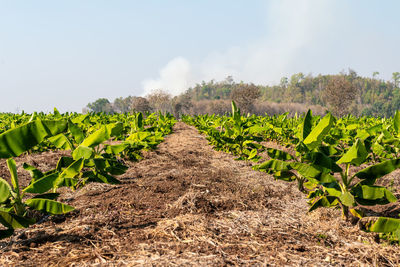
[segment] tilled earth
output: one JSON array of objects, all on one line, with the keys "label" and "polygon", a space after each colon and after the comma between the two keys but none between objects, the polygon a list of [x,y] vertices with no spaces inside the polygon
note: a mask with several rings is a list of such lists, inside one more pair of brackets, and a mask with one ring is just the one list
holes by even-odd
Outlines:
[{"label": "tilled earth", "polygon": [[[174,133],[166,137],[157,150],[145,153],[142,161],[133,163],[128,162],[129,170],[119,178],[123,184],[117,185],[90,184],[74,192],[63,188],[60,200],[76,207],[75,211],[67,215],[42,218],[40,223],[28,229],[18,230],[14,236],[0,241],[0,266],[131,266],[135,265],[156,266],[194,265],[221,266],[230,265],[289,266],[400,266],[400,247],[380,243],[374,234],[362,232],[355,226],[342,220],[339,210],[322,209],[307,214],[308,206],[304,197],[293,184],[275,180],[267,174],[253,171],[250,163],[235,161],[233,156],[213,150],[195,128],[180,122],[174,126]],[[69,152],[49,152],[36,155],[17,158],[18,166],[25,162],[37,166],[43,170],[54,168],[58,157]],[[27,173],[19,166],[20,177],[25,185],[29,179]],[[4,159],[0,164],[0,176],[8,177]]]}]

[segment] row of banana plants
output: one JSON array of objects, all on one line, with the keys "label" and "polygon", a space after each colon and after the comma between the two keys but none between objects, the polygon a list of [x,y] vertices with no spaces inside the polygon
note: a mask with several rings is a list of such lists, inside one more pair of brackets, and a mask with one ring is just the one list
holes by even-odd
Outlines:
[{"label": "row of banana plants", "polygon": [[[115,176],[124,174],[127,169],[124,160],[139,160],[141,156],[141,151],[155,148],[162,141],[164,136],[172,132],[172,128],[176,120],[170,114],[148,114],[145,118],[142,113],[109,115],[105,114],[60,114],[56,109],[54,114],[31,114],[26,121],[27,114],[1,114],[0,118],[7,118],[6,123],[14,122],[14,125],[8,125],[6,130],[0,134],[0,158],[5,158],[10,174],[8,179],[0,178],[0,224],[4,226],[0,231],[0,238],[11,236],[15,229],[27,227],[35,223],[35,213],[40,212],[54,215],[67,213],[75,209],[71,206],[57,201],[59,194],[57,190],[62,187],[68,187],[75,190],[91,182],[114,184],[121,183]],[[55,168],[49,171],[44,172],[26,163],[21,166],[30,174],[31,179],[28,185],[23,188],[19,183],[16,164],[14,158],[25,154],[41,152],[53,150],[70,150],[70,156],[64,156],[60,157]],[[3,127],[6,122],[2,121]]]},{"label": "row of banana plants", "polygon": [[[310,212],[321,207],[337,207],[341,209],[344,219],[364,218],[366,206],[383,205],[396,202],[397,198],[389,189],[379,185],[379,179],[400,167],[399,151],[400,147],[400,113],[397,112],[394,118],[377,118],[367,117],[357,118],[350,116],[338,119],[328,113],[325,117],[313,116],[310,110],[303,116],[295,116],[289,119],[286,114],[275,116],[241,116],[238,108],[232,102],[232,116],[201,115],[196,117],[184,117],[185,122],[197,127],[199,131],[206,134],[209,141],[215,149],[225,151],[233,154],[244,160],[261,161],[263,152],[268,153],[269,159],[253,167],[256,170],[266,172],[278,179],[290,182],[297,182],[299,190],[306,194],[310,208]],[[366,230],[385,234],[396,240],[400,240],[400,219],[381,217],[366,226]],[[291,149],[283,150],[263,146],[261,141],[273,141]],[[363,168],[353,173],[352,170],[359,167]]]}]

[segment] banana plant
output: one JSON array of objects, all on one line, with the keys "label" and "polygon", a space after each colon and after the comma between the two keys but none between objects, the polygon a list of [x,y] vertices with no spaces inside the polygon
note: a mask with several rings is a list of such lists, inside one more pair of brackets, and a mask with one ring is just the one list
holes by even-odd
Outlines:
[{"label": "banana plant", "polygon": [[[348,218],[350,213],[357,217],[362,217],[362,211],[356,208],[361,205],[372,205],[385,204],[397,201],[396,197],[387,189],[383,187],[375,185],[376,180],[400,167],[400,159],[390,160],[364,168],[351,176],[349,172],[351,166],[359,166],[367,161],[369,154],[362,140],[357,139],[351,147],[347,149],[344,153],[340,153],[338,148],[324,144],[323,140],[329,133],[334,124],[335,118],[328,113],[313,129],[311,121],[312,117],[311,112],[308,112],[303,121],[301,135],[302,139],[296,147],[296,157],[280,150],[273,149],[269,149],[268,154],[272,159],[261,164],[254,168],[274,174],[276,178],[288,181],[298,180],[299,189],[308,193],[309,202],[311,206],[309,212],[321,207],[330,207],[341,206],[343,217]],[[338,159],[338,152],[340,156]]]},{"label": "banana plant", "polygon": [[[50,140],[57,148],[64,149],[68,149],[72,151],[70,157],[61,157],[58,162],[55,171],[59,174],[57,178],[50,176],[46,177],[46,182],[53,185],[55,189],[62,186],[68,186],[74,189],[84,185],[88,182],[96,182],[113,184],[117,184],[121,182],[113,175],[120,175],[126,172],[127,167],[116,158],[111,156],[105,152],[107,146],[103,143],[113,137],[118,136],[121,132],[123,128],[121,123],[113,123],[102,126],[96,131],[85,137],[83,132],[71,122],[69,122],[69,129],[72,135],[73,139],[69,139],[66,135],[59,135]],[[72,144],[77,142],[77,146]],[[39,182],[39,180],[33,183]]]},{"label": "banana plant", "polygon": [[[24,188],[20,187],[18,179],[16,164],[14,160],[11,158],[7,160],[7,164],[10,174],[11,185],[4,179],[0,177],[0,222],[6,229],[0,230],[0,239],[12,235],[15,229],[29,227],[29,225],[34,224],[35,220],[29,216],[28,210],[34,210],[43,212],[54,215],[60,214],[64,214],[75,209],[67,204],[64,204],[55,200],[58,196],[58,194],[43,194],[47,189],[45,184],[36,183],[34,187],[30,185]],[[30,193],[31,198],[26,198],[26,193]]]},{"label": "banana plant", "polygon": [[400,244],[400,219],[395,218],[383,217],[380,217],[376,218],[372,219],[374,220],[369,220],[363,225],[362,226],[366,231],[371,232],[379,233],[381,238],[385,239],[391,242],[396,242],[394,243]]},{"label": "banana plant", "polygon": [[273,174],[276,179],[280,179],[286,181],[297,181],[299,191],[306,192],[305,186],[311,189],[316,181],[329,182],[334,180],[330,173],[330,169],[337,172],[340,168],[327,156],[322,152],[327,147],[322,144],[323,137],[327,135],[334,124],[335,118],[330,114],[327,115],[312,129],[312,113],[310,109],[304,118],[301,129],[298,136],[301,140],[296,147],[296,156],[281,150],[272,148],[267,148],[267,152],[271,159],[259,165],[254,166],[253,169]]},{"label": "banana plant", "polygon": [[207,134],[207,139],[212,146],[217,150],[220,150],[231,153],[238,156],[237,160],[248,160],[257,161],[261,158],[258,154],[258,152],[263,150],[264,147],[258,143],[262,141],[262,137],[259,137],[252,134],[254,130],[250,117],[244,117],[240,115],[240,110],[236,105],[234,101],[232,101],[232,113],[230,117],[217,118],[213,115],[207,115],[197,116],[195,121],[191,120],[184,116],[184,120],[192,123],[198,128],[200,132]]}]

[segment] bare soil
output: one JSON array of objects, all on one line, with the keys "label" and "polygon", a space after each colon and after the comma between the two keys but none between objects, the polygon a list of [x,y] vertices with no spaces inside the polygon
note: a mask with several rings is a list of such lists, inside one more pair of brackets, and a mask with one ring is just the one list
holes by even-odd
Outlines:
[{"label": "bare soil", "polygon": [[[400,266],[400,248],[379,242],[375,234],[361,232],[358,227],[342,220],[338,209],[322,209],[307,214],[308,206],[304,197],[297,189],[295,184],[274,180],[270,175],[252,170],[250,163],[235,161],[233,156],[213,150],[204,137],[200,135],[195,128],[180,122],[174,126],[174,133],[166,137],[157,150],[144,153],[144,159],[139,162],[127,162],[130,168],[120,179],[123,184],[117,185],[90,184],[75,192],[63,188],[60,200],[76,207],[76,211],[66,215],[42,218],[42,222],[28,229],[18,230],[14,236],[0,241],[0,266],[170,266],[216,266],[239,265],[274,266]],[[25,161],[44,170],[55,168],[58,157],[69,152],[49,152],[36,155],[20,157],[17,161],[19,166]],[[25,185],[30,178],[23,169],[19,167],[20,178]],[[8,177],[5,161],[0,161],[0,176]]]}]

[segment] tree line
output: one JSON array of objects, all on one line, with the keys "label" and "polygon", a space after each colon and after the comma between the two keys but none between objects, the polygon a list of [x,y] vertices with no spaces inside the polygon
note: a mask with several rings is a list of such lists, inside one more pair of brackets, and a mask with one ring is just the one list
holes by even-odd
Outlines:
[{"label": "tree line", "polygon": [[114,113],[112,112],[151,111],[169,112],[178,115],[183,113],[190,114],[212,113],[223,114],[230,111],[230,101],[234,100],[244,113],[252,113],[261,115],[265,113],[271,114],[285,112],[301,112],[311,107],[322,113],[328,110],[338,117],[348,114],[388,117],[394,115],[395,111],[400,109],[400,72],[393,72],[391,80],[387,81],[379,78],[379,72],[374,72],[371,77],[360,77],[354,70],[350,70],[333,75],[322,75],[314,76],[310,74],[297,73],[289,77],[283,77],[278,85],[256,85],[252,83],[236,82],[230,75],[224,80],[218,82],[214,80],[199,83],[187,90],[179,96],[173,96],[162,90],[157,90],[144,97],[131,96],[118,98],[111,102],[107,99],[101,98],[87,105],[84,111]]}]

